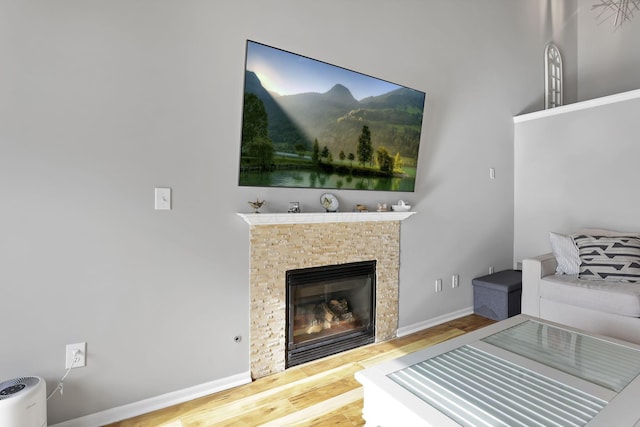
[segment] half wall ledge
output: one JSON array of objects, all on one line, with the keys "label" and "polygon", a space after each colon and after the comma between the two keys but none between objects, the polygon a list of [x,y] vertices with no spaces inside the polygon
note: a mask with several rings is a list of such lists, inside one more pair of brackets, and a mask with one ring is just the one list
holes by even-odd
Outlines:
[{"label": "half wall ledge", "polygon": [[300,224],[319,223],[367,222],[396,221],[405,220],[417,212],[399,212],[391,211],[389,212],[334,212],[328,213],[324,212],[308,213],[252,213],[248,214],[242,213],[236,213],[250,225]]}]

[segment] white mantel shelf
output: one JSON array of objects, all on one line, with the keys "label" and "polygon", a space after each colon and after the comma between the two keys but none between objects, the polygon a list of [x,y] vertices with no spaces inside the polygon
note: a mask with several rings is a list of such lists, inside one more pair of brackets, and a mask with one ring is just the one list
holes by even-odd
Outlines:
[{"label": "white mantel shelf", "polygon": [[411,211],[407,212],[399,212],[392,211],[388,212],[342,212],[328,213],[324,212],[306,213],[252,213],[248,214],[242,213],[237,213],[237,215],[244,219],[250,225],[304,224],[315,223],[367,222],[394,221],[401,221],[406,219],[416,213]]}]

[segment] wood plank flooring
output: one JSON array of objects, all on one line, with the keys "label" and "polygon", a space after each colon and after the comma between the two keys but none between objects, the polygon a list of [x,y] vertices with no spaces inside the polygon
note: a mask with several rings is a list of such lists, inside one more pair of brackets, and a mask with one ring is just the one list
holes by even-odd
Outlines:
[{"label": "wood plank flooring", "polygon": [[404,337],[373,344],[288,369],[284,372],[258,379],[248,384],[106,426],[111,427],[177,427],[236,426],[364,426],[364,421],[361,416],[363,401],[362,387],[354,378],[355,372],[384,361],[404,355],[494,323],[494,321],[475,315],[470,315]]}]

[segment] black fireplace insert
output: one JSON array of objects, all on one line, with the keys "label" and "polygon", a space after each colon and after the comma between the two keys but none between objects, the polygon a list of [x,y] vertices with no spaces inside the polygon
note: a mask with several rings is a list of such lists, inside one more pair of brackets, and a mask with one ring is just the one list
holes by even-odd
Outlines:
[{"label": "black fireplace insert", "polygon": [[290,270],[286,272],[287,345],[286,368],[290,367],[374,342],[375,338],[375,316],[376,260]]}]

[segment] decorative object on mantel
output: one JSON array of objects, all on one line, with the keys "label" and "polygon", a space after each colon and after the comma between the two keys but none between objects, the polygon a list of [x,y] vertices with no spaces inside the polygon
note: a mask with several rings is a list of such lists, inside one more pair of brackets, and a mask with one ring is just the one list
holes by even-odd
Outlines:
[{"label": "decorative object on mantel", "polygon": [[545,109],[555,108],[563,105],[563,81],[562,58],[559,50],[555,44],[550,41],[545,48],[544,67],[545,65]]},{"label": "decorative object on mantel", "polygon": [[388,211],[387,204],[385,203],[378,203],[377,208],[377,212],[386,212]]},{"label": "decorative object on mantel", "polygon": [[322,207],[327,211],[325,212],[337,212],[339,207],[339,203],[335,195],[334,195],[330,193],[324,193],[321,197],[320,199]]},{"label": "decorative object on mantel", "polygon": [[392,210],[396,212],[406,212],[410,210],[411,209],[411,205],[407,205],[403,200],[399,200],[397,204],[396,205],[392,205]]},{"label": "decorative object on mantel", "polygon": [[640,0],[601,0],[592,6],[591,10],[602,9],[596,19],[602,22],[614,17],[614,27],[617,28],[622,26],[625,21],[630,21],[633,17],[635,11],[640,11]]},{"label": "decorative object on mantel", "polygon": [[255,200],[257,201],[249,201],[248,204],[254,209],[254,213],[259,213],[259,209],[263,206],[266,201],[266,200],[259,201],[261,200],[257,199]]},{"label": "decorative object on mantel", "polygon": [[366,205],[362,204],[356,204],[355,209],[356,212],[368,212],[368,208]]},{"label": "decorative object on mantel", "polygon": [[301,211],[299,202],[289,202],[289,206],[288,213],[300,213]]}]

